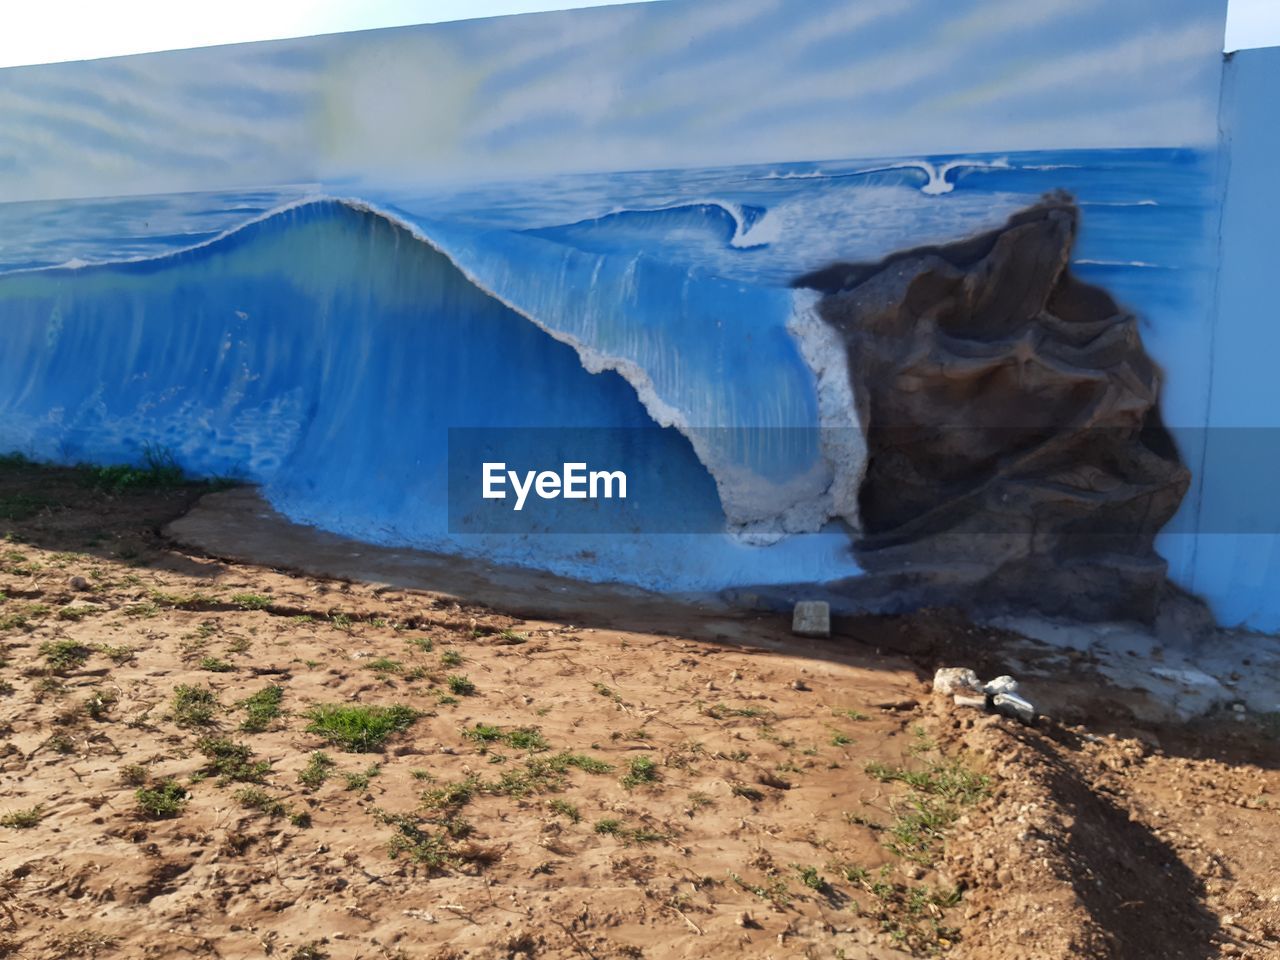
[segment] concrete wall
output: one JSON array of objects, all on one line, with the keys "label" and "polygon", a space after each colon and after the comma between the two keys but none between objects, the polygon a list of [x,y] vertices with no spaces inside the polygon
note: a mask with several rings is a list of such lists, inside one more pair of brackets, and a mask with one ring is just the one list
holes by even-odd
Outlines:
[{"label": "concrete wall", "polygon": [[1277,188],[1277,162],[1280,157],[1280,47],[1236,52],[1225,63],[1221,122],[1225,167],[1225,179],[1221,226],[1217,306],[1212,347],[1212,384],[1201,478],[1202,488],[1192,589],[1208,598],[1221,621],[1271,632],[1280,628],[1280,379],[1275,357],[1280,356],[1280,192]]}]

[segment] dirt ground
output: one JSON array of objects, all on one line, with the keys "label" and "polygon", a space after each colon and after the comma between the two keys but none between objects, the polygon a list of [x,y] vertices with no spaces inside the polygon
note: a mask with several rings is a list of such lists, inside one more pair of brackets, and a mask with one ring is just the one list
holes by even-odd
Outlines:
[{"label": "dirt ground", "polygon": [[1008,637],[945,611],[840,622],[831,642],[797,641],[778,617],[626,602],[523,619],[499,602],[317,576],[203,556],[159,533],[208,488],[135,489],[132,479],[6,462],[0,474],[0,957],[450,958],[675,957],[1258,958],[1280,956],[1280,724],[1227,713],[1180,727],[1139,725],[1117,691],[1099,689],[1086,661],[1068,658],[1039,683],[1060,717],[1030,729],[931,697],[928,678],[944,662],[1000,673]]}]

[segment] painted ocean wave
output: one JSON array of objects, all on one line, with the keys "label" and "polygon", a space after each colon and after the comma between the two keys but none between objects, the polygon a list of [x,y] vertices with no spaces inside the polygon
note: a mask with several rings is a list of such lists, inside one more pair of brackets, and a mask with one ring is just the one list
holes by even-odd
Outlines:
[{"label": "painted ocean wave", "polygon": [[[813,430],[818,418],[813,376],[786,330],[793,294],[678,276],[670,264],[596,256],[538,238],[417,224],[359,202],[325,199],[296,202],[201,244],[157,257],[12,272],[0,277],[7,347],[0,359],[0,446],[56,461],[126,462],[148,443],[165,447],[192,473],[237,475],[260,484],[271,502],[291,517],[371,541],[468,552],[575,573],[694,589],[768,576],[763,556],[741,538],[821,528],[829,516],[832,472]],[[664,572],[636,541],[601,535],[595,547],[550,545],[536,538],[450,536],[446,529],[447,430],[451,426],[649,429],[668,427],[660,456],[627,465],[637,474],[654,469],[681,495],[664,509],[691,514],[684,526],[725,531],[719,537],[697,537]],[[634,337],[617,318],[620,299],[664,301],[673,284],[682,289],[685,311],[668,329]],[[791,571],[808,568],[817,579],[857,569],[844,555],[843,536],[782,549]],[[679,336],[734,298],[757,325],[753,337]],[[744,375],[707,385],[692,374],[700,363],[737,365]],[[790,365],[775,362],[788,349],[796,355]],[[714,429],[754,424],[758,432]]]},{"label": "painted ocean wave", "polygon": [[[592,175],[412,192],[344,184],[357,199],[329,198],[307,184],[236,192],[0,206],[0,301],[5,348],[0,355],[0,447],[56,460],[128,461],[148,442],[168,446],[192,472],[244,475],[290,517],[373,542],[466,552],[595,579],[616,579],[676,589],[835,578],[857,571],[836,521],[857,525],[856,493],[865,456],[842,352],[812,313],[812,295],[789,287],[794,277],[836,261],[873,261],[903,248],[945,242],[994,226],[1044,192],[1066,188],[1085,210],[1076,262],[1143,318],[1153,356],[1177,355],[1208,294],[1201,238],[1213,160],[1192,151],[1096,151],[832,162]],[[449,534],[443,490],[448,426],[660,429],[666,475],[693,527],[723,529],[715,536],[529,538]],[[1203,385],[1184,378],[1166,390],[1166,420],[1190,423],[1203,407]]]}]

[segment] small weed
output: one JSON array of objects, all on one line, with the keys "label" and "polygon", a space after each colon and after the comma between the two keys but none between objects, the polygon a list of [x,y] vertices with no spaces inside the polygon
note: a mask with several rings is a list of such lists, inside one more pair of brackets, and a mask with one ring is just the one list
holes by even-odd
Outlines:
[{"label": "small weed", "polygon": [[833,716],[842,717],[854,721],[865,721],[869,719],[867,715],[853,709],[832,709]]},{"label": "small weed", "polygon": [[73,640],[48,641],[40,645],[39,652],[45,659],[49,669],[58,674],[62,674],[82,666],[86,663],[92,651],[87,647]]},{"label": "small weed", "polygon": [[605,684],[598,682],[593,684],[593,688],[598,695],[605,697],[616,702],[621,702],[622,697]]},{"label": "small weed", "polygon": [[841,747],[849,745],[853,743],[852,738],[838,731],[833,733],[831,741],[833,746]]},{"label": "small weed", "polygon": [[323,752],[317,751],[311,754],[307,765],[298,775],[298,781],[308,789],[313,791],[317,789],[328,779],[330,772],[336,765],[334,761]]},{"label": "small weed", "polygon": [[88,616],[98,611],[95,607],[71,604],[63,607],[58,610],[57,615],[59,619],[74,622],[78,622]]},{"label": "small weed", "polygon": [[801,882],[808,888],[828,896],[832,891],[830,883],[823,877],[815,866],[802,866],[795,863],[794,867],[800,875]]},{"label": "small weed", "polygon": [[374,762],[362,772],[345,774],[346,789],[350,791],[364,791],[368,789],[371,779],[381,774],[381,768],[379,764]]},{"label": "small weed", "polygon": [[100,722],[107,720],[110,709],[117,703],[119,694],[113,689],[99,689],[86,699],[83,710],[95,721]]},{"label": "small weed", "polygon": [[405,638],[405,642],[415,647],[420,651],[426,653],[432,652],[434,648],[434,642],[431,638],[425,637],[412,637],[410,638]]},{"label": "small weed", "polygon": [[38,804],[27,809],[15,810],[0,816],[0,827],[15,829],[30,829],[36,827],[44,817],[42,805]]},{"label": "small weed", "polygon": [[446,679],[447,686],[452,694],[459,696],[470,696],[476,693],[476,685],[464,675],[449,675]]},{"label": "small weed", "polygon": [[381,657],[369,661],[365,666],[366,669],[382,674],[401,673],[404,669],[402,663],[386,657]]},{"label": "small weed", "polygon": [[443,666],[448,667],[455,667],[461,665],[463,661],[462,655],[455,650],[447,650],[442,653],[440,658]]},{"label": "small weed", "polygon": [[151,787],[144,787],[137,790],[135,795],[138,808],[143,815],[151,819],[166,819],[178,816],[182,811],[189,797],[188,792],[171,777]]},{"label": "small weed", "polygon": [[548,807],[553,813],[566,818],[575,824],[581,822],[581,815],[579,809],[573,804],[568,801],[557,798],[548,801]]},{"label": "small weed", "polygon": [[544,751],[549,749],[550,745],[536,727],[520,727],[504,731],[501,727],[477,723],[473,728],[463,731],[463,736],[478,743],[487,744],[498,742],[504,743],[514,749],[532,751]]},{"label": "small weed", "polygon": [[241,593],[232,595],[231,602],[243,610],[265,610],[271,605],[272,601],[270,597],[265,595],[250,593]]},{"label": "small weed", "polygon": [[621,783],[624,788],[629,789],[642,785],[656,782],[659,778],[657,767],[653,760],[646,756],[636,756],[629,761],[627,774],[622,777]]},{"label": "small weed", "polygon": [[427,790],[422,794],[421,801],[423,807],[429,810],[456,811],[470,802],[481,787],[479,779],[475,777],[467,777],[463,781],[447,784]]},{"label": "small weed", "polygon": [[201,660],[199,665],[200,669],[211,672],[222,673],[235,671],[235,666],[227,661],[214,657],[206,657]]},{"label": "small weed", "polygon": [[189,685],[179,685],[175,690],[172,703],[172,713],[174,722],[181,727],[194,727],[207,726],[212,724],[215,711],[219,705],[216,696],[212,690],[206,687]]},{"label": "small weed", "polygon": [[94,648],[100,653],[119,666],[132,662],[136,656],[136,652],[133,647],[125,646],[114,646],[106,644],[99,644]]},{"label": "small weed", "polygon": [[784,880],[780,877],[771,877],[766,885],[754,885],[747,882],[736,873],[730,873],[730,879],[741,888],[770,903],[780,909],[789,905],[793,897]]},{"label": "small weed", "polygon": [[594,826],[594,832],[603,835],[612,836],[628,844],[635,843],[641,844],[668,840],[668,836],[642,827],[633,829],[626,827],[622,821],[615,818],[604,818],[597,821]]},{"label": "small weed", "polygon": [[732,718],[741,718],[767,721],[773,717],[772,713],[765,709],[757,707],[730,707],[724,704],[716,704],[702,710],[706,715],[714,719],[721,720]]},{"label": "small weed", "polygon": [[182,485],[186,478],[170,449],[149,444],[144,447],[142,461],[139,465],[95,466],[84,465],[80,468],[84,476],[86,484],[100,491],[116,495],[128,492],[171,488]]},{"label": "small weed", "polygon": [[136,787],[144,785],[148,779],[148,772],[146,766],[139,764],[132,764],[124,766],[120,770],[120,780],[124,785]]},{"label": "small weed", "polygon": [[234,797],[241,806],[245,808],[259,811],[273,818],[285,816],[287,812],[285,805],[261,788],[256,786],[243,788],[235,793]]},{"label": "small weed", "polygon": [[207,772],[218,775],[225,782],[239,782],[260,783],[270,771],[270,761],[252,761],[253,751],[246,744],[239,744],[225,737],[203,737],[197,743],[197,748],[209,761]]},{"label": "small weed", "polygon": [[752,802],[759,802],[764,799],[764,795],[762,791],[746,784],[736,783],[731,786],[731,793],[735,796],[745,798]]}]

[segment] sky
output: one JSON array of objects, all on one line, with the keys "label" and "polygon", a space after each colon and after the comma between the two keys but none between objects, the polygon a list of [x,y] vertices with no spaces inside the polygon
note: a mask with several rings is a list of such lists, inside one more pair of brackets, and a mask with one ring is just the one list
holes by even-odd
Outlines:
[{"label": "sky", "polygon": [[[4,28],[0,33],[0,67],[95,58],[161,50],[491,16],[617,3],[625,0],[264,0],[220,0],[216,3],[193,5],[164,0],[45,0],[37,4],[2,0]],[[1280,45],[1280,2],[1276,0],[1231,0],[1225,49]]]},{"label": "sky", "polygon": [[[0,201],[166,193],[291,183],[408,188],[432,184],[527,179],[544,175],[833,159],[972,154],[1065,148],[1199,147],[1217,143],[1223,0],[769,0],[658,1],[557,14],[461,21],[420,28],[369,31],[0,70]],[[300,6],[255,0],[281,31],[299,27]],[[343,26],[335,0],[330,19],[311,28]],[[225,12],[241,0],[222,0],[209,8]]]}]

